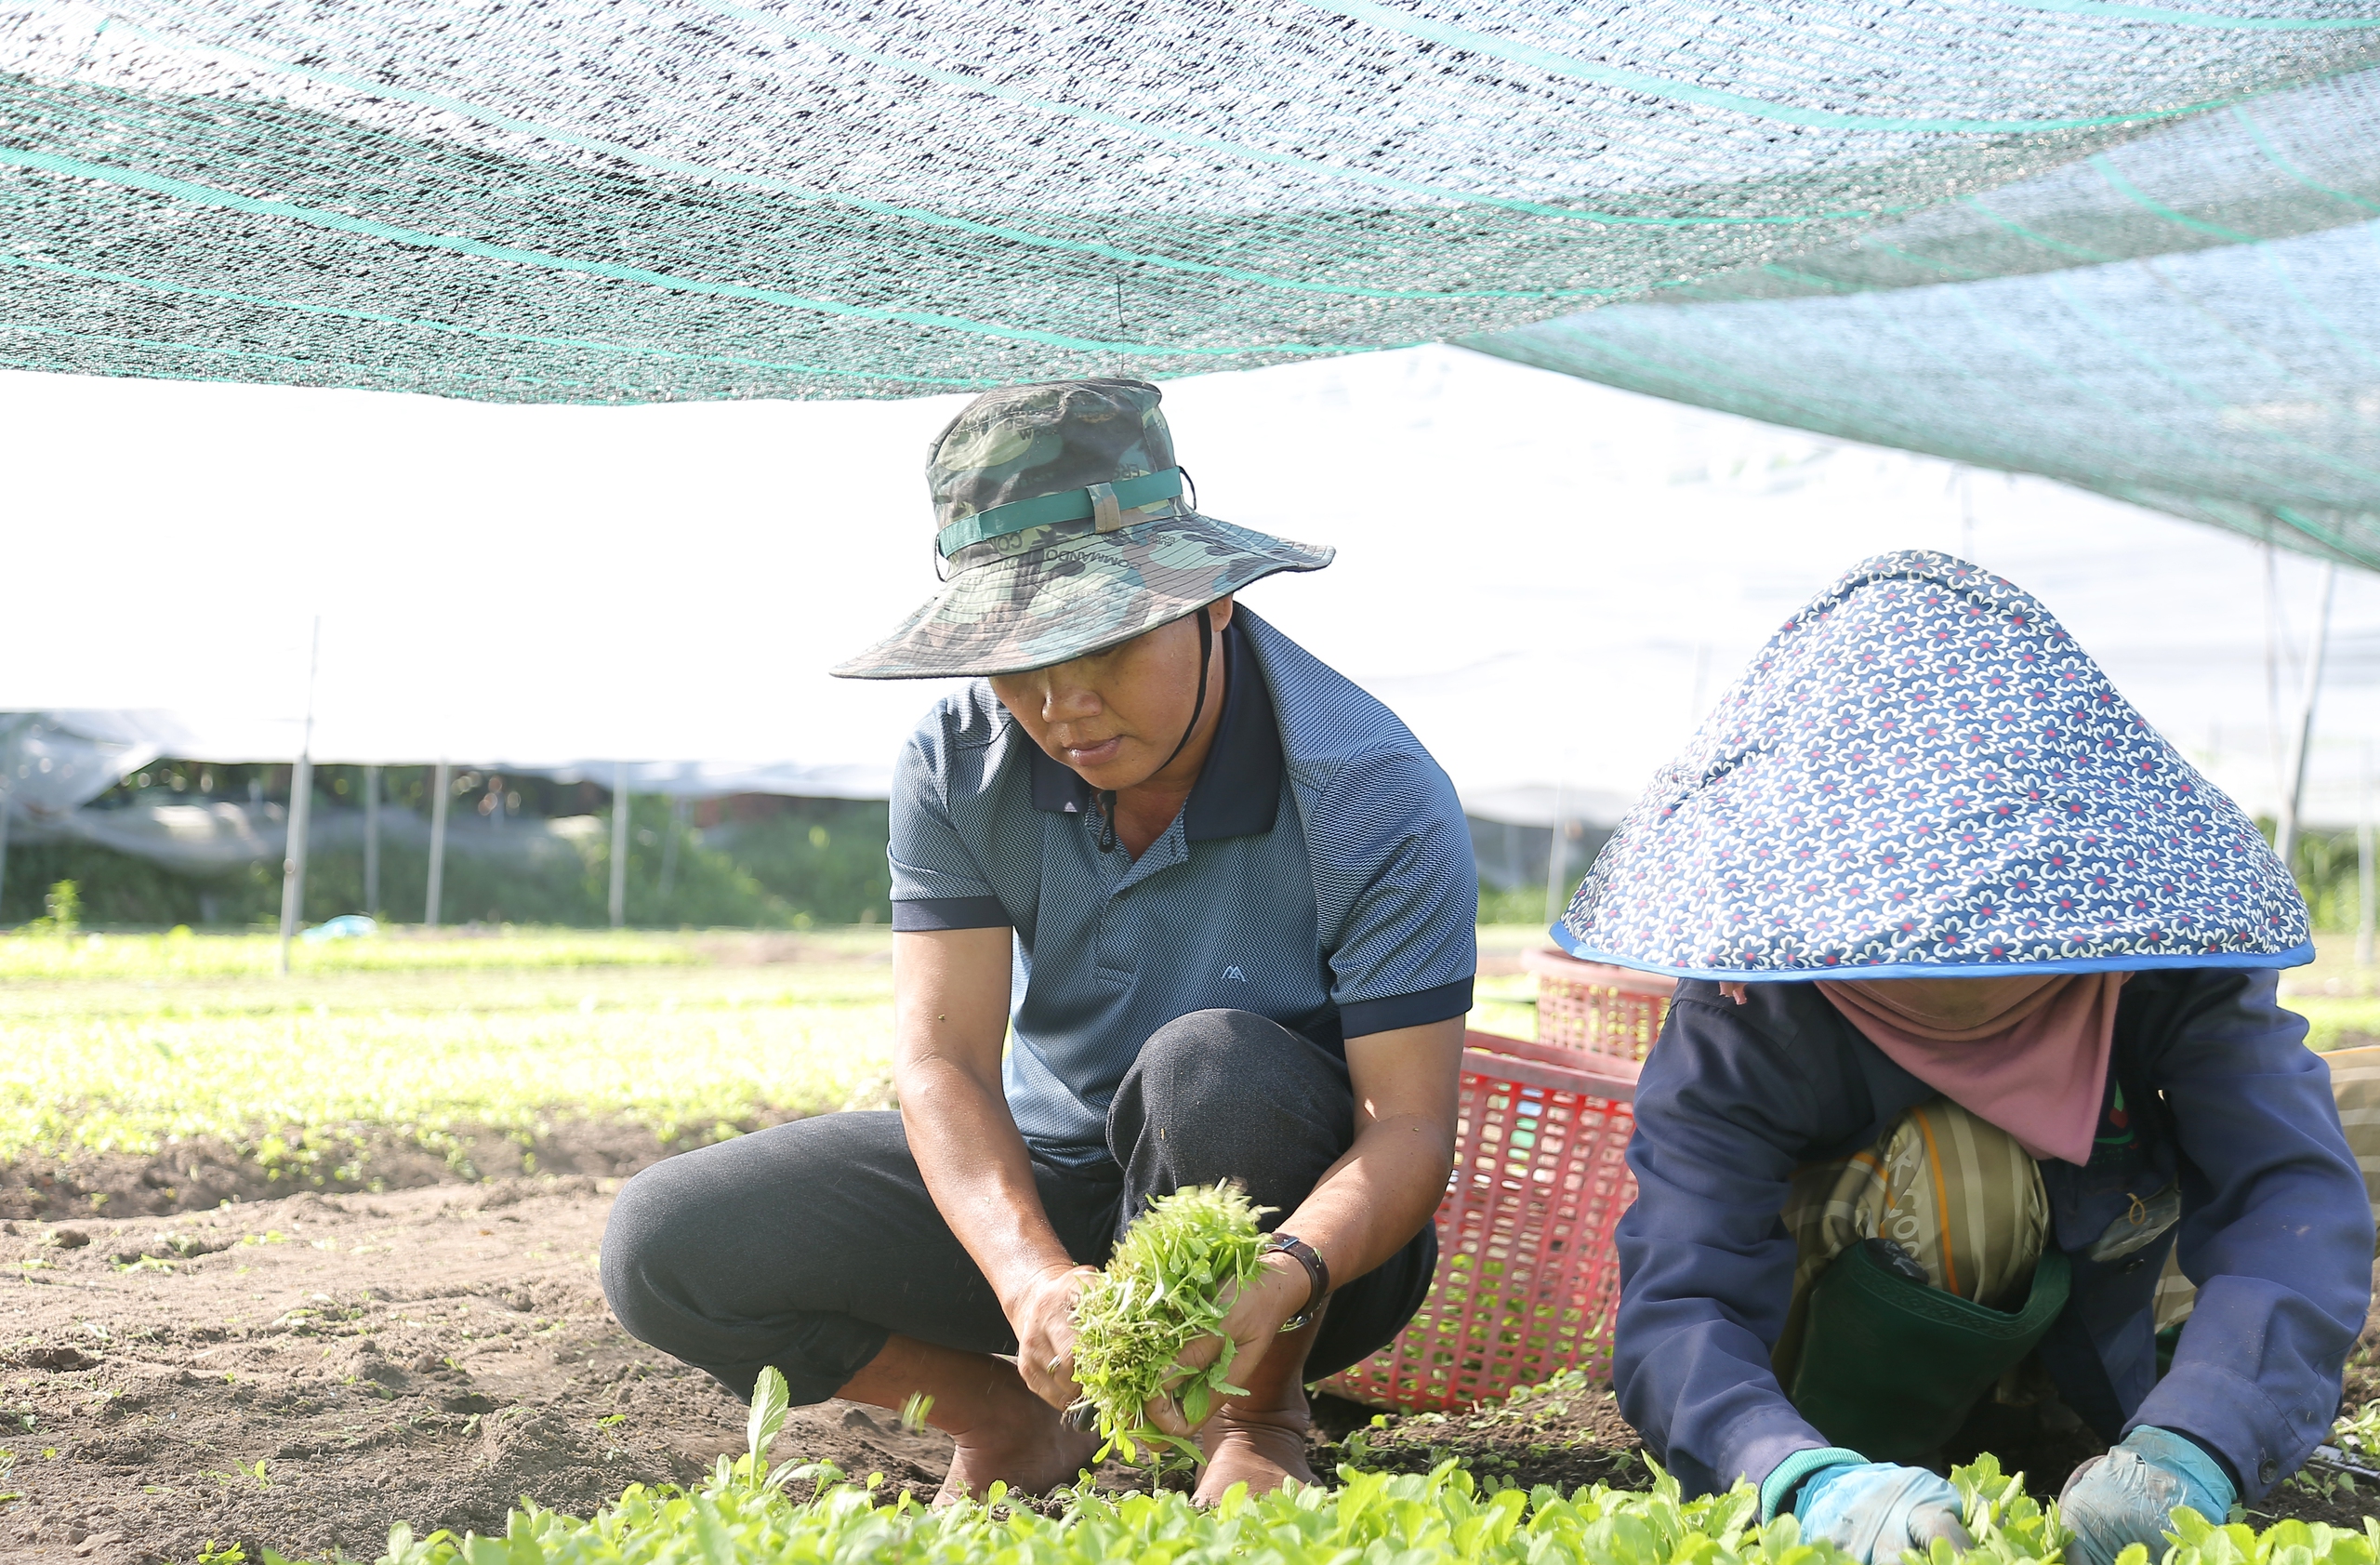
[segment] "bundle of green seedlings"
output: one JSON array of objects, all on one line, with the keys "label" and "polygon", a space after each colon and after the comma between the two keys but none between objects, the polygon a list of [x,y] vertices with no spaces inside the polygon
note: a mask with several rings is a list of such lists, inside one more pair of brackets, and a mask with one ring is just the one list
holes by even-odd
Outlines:
[{"label": "bundle of green seedlings", "polygon": [[1104,1460],[1111,1451],[1134,1463],[1144,1446],[1155,1458],[1170,1448],[1197,1463],[1204,1457],[1195,1443],[1148,1426],[1144,1409],[1162,1396],[1174,1396],[1193,1426],[1205,1421],[1215,1397],[1246,1394],[1229,1379],[1236,1346],[1226,1335],[1220,1356],[1207,1368],[1191,1372],[1178,1361],[1185,1346],[1210,1333],[1219,1334],[1235,1291],[1257,1279],[1264,1238],[1257,1219],[1273,1209],[1252,1207],[1244,1192],[1228,1184],[1185,1187],[1157,1200],[1129,1228],[1101,1276],[1078,1301],[1075,1376],[1104,1441],[1095,1460]]},{"label": "bundle of green seedlings", "polygon": [[[1825,1540],[1804,1540],[1790,1515],[1762,1528],[1752,1485],[1691,1499],[1664,1473],[1649,1493],[1585,1486],[1567,1494],[1544,1485],[1525,1492],[1447,1461],[1427,1474],[1385,1475],[1342,1467],[1339,1486],[1296,1486],[1259,1498],[1238,1487],[1210,1508],[1170,1492],[1113,1495],[1079,1483],[1057,1516],[1015,1504],[997,1483],[986,1500],[929,1510],[906,1492],[879,1502],[880,1475],[856,1484],[827,1464],[770,1463],[767,1449],[786,1421],[786,1383],[769,1369],[756,1392],[744,1458],[720,1457],[709,1480],[696,1489],[631,1485],[613,1505],[584,1521],[527,1504],[510,1515],[502,1539],[393,1528],[379,1565],[1104,1565],[1120,1559],[1164,1565],[1241,1559],[1281,1565],[1342,1565],[1359,1560],[1439,1560],[1457,1565],[1852,1565],[1851,1558]],[[2056,1565],[2069,1538],[2054,1513],[1988,1456],[1951,1472],[1974,1547],[1960,1554],[1942,1542],[1910,1565]],[[2177,1512],[2162,1565],[2380,1565],[2380,1520],[2361,1532],[2291,1520],[2259,1532]],[[203,1553],[199,1565],[282,1565],[269,1550],[258,1562],[235,1546]],[[2117,1565],[2153,1565],[2148,1550],[2133,1545]],[[783,1492],[794,1481],[813,1485],[813,1497],[797,1503]]]}]

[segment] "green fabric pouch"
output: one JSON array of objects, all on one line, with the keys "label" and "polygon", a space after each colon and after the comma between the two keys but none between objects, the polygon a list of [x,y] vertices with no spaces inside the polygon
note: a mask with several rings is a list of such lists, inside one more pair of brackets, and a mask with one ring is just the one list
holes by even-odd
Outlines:
[{"label": "green fabric pouch", "polygon": [[1995,1309],[1898,1275],[1872,1253],[1872,1241],[1845,1248],[1812,1286],[1800,1359],[1784,1388],[1797,1411],[1836,1446],[1856,1450],[1876,1462],[1917,1463],[1937,1452],[1995,1381],[2036,1346],[2067,1304],[2071,1270],[2066,1254],[2051,1246],[2037,1263],[2027,1303],[2016,1313]]}]

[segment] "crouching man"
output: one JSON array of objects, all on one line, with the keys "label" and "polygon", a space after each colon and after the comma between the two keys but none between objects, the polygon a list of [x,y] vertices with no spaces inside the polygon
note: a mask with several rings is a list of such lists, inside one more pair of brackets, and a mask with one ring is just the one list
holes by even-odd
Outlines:
[{"label": "crouching man", "polygon": [[[928,461],[945,589],[888,640],[834,671],[857,679],[982,675],[932,708],[899,761],[892,809],[897,1111],[840,1113],[784,1125],[663,1161],[622,1190],[602,1245],[603,1287],[627,1329],[747,1398],[764,1365],[783,1372],[797,1403],[841,1397],[892,1409],[920,1392],[957,1445],[944,1499],[1006,1483],[1037,1493],[1074,1479],[1096,1444],[1070,1424],[1075,1301],[1133,1215],[1178,1187],[1234,1179],[1276,1215],[1262,1281],[1229,1306],[1236,1385],[1195,1435],[1209,1458],[1199,1496],[1307,1480],[1305,1386],[1384,1347],[1421,1303],[1436,1260],[1432,1219],[1451,1167],[1457,1075],[1474,966],[1475,876],[1464,818],[1446,776],[1393,713],[1243,608],[1231,594],[1266,575],[1323,568],[1333,552],[1233,526],[1187,504],[1155,386],[1097,378],[1012,389],[978,397],[938,437]],[[1170,1399],[1149,1416],[1172,1433],[1193,1433]],[[1187,1357],[1208,1362],[1223,1343],[1210,1336]]]}]

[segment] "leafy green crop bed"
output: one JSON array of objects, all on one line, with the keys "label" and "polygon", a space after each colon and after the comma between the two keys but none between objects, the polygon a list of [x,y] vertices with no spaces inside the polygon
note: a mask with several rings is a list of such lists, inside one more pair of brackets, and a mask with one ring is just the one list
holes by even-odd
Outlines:
[{"label": "leafy green crop bed", "polygon": [[[916,1565],[1079,1565],[1112,1560],[1170,1562],[1258,1560],[1293,1565],[1436,1565],[1440,1561],[1638,1565],[1829,1565],[1847,1558],[1827,1542],[1804,1543],[1791,1517],[1760,1528],[1752,1488],[1689,1500],[1658,1470],[1651,1490],[1518,1488],[1446,1460],[1426,1474],[1386,1474],[1342,1466],[1339,1483],[1253,1499],[1238,1489],[1208,1510],[1174,1492],[1108,1495],[1083,1486],[1054,1511],[1011,1503],[997,1485],[988,1502],[928,1511],[907,1494],[879,1504],[875,1481],[855,1485],[829,1466],[767,1463],[766,1449],[784,1421],[783,1381],[768,1371],[754,1401],[745,1458],[724,1458],[699,1490],[630,1486],[615,1504],[586,1520],[527,1506],[513,1512],[503,1538],[393,1530],[381,1565],[736,1565],[800,1561]],[[2164,1565],[2373,1565],[2380,1558],[2380,1520],[2359,1532],[2289,1520],[2259,1532],[2244,1524],[2220,1527],[2181,1511]],[[1977,1546],[1962,1558],[1939,1544],[1929,1565],[2010,1565],[2056,1560],[2066,1537],[2050,1507],[1988,1457],[1952,1472]],[[201,1565],[245,1565],[233,1549],[203,1557]],[[2118,1565],[2148,1565],[2148,1552],[2135,1545]],[[798,1483],[813,1496],[796,1503],[784,1492]]]},{"label": "leafy green crop bed", "polygon": [[[458,935],[443,937],[380,936],[357,939],[292,942],[291,964],[294,975],[363,971],[691,964],[704,960],[689,940],[667,936],[559,932],[480,938]],[[0,938],[0,980],[178,979],[237,977],[271,978],[276,973],[278,939],[269,935],[201,935],[180,928],[165,933],[78,933],[63,935],[17,935]]]},{"label": "leafy green crop bed", "polygon": [[[721,943],[745,937],[668,932],[512,929],[485,932],[398,929],[369,937],[291,943],[292,974],[706,965],[717,960]],[[277,971],[278,938],[267,934],[200,934],[180,927],[165,933],[16,934],[0,937],[0,981],[128,979],[272,978]],[[847,948],[883,948],[889,933],[859,930],[804,936],[803,945],[839,951]]]},{"label": "leafy green crop bed", "polygon": [[551,1166],[554,1135],[599,1141],[632,1167],[660,1149],[800,1115],[890,1101],[891,976],[880,932],[850,951],[803,937],[802,962],[712,961],[714,941],[681,936],[550,936],[326,944],[311,952],[322,967],[284,979],[245,975],[239,965],[270,945],[236,937],[103,938],[90,975],[59,978],[65,941],[0,937],[1,1028],[15,1046],[0,1053],[0,1185],[40,1186],[56,1199],[14,1214],[58,1215],[108,1195],[112,1212],[276,1194]]},{"label": "leafy green crop bed", "polygon": [[[0,1162],[98,1153],[165,1158],[175,1147],[206,1139],[272,1166],[304,1166],[310,1184],[342,1167],[369,1181],[342,1147],[388,1136],[433,1147],[462,1129],[534,1138],[554,1124],[604,1120],[641,1126],[666,1144],[857,1103],[887,1103],[892,1022],[889,931],[861,928],[792,935],[527,931],[296,943],[290,977],[273,976],[275,941],[263,935],[0,935],[0,1028],[20,1046],[0,1053]],[[1530,1014],[1510,1005],[1494,1020],[1526,1033]]]}]

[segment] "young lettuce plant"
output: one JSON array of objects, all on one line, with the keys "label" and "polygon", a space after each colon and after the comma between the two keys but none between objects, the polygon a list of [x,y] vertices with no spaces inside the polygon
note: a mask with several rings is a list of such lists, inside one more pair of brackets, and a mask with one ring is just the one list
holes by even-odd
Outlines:
[{"label": "young lettuce plant", "polygon": [[1137,1462],[1141,1446],[1178,1451],[1196,1463],[1204,1459],[1195,1443],[1147,1426],[1144,1409],[1161,1395],[1174,1394],[1193,1425],[1204,1421],[1216,1397],[1246,1394],[1228,1380],[1236,1346],[1225,1336],[1220,1357],[1204,1371],[1185,1371],[1178,1357],[1191,1342],[1220,1331],[1232,1293],[1256,1280],[1264,1240],[1257,1219],[1272,1209],[1252,1207],[1244,1192],[1228,1184],[1186,1187],[1155,1200],[1126,1232],[1099,1280],[1087,1288],[1077,1304],[1075,1373],[1104,1441],[1096,1461],[1114,1452]]},{"label": "young lettuce plant", "polygon": [[734,1485],[754,1492],[774,1492],[807,1470],[794,1463],[778,1464],[773,1468],[767,1457],[769,1448],[787,1422],[790,1411],[788,1384],[776,1367],[764,1367],[757,1377],[747,1416],[747,1453],[732,1463],[723,1453],[719,1457],[715,1482],[722,1489]]}]

